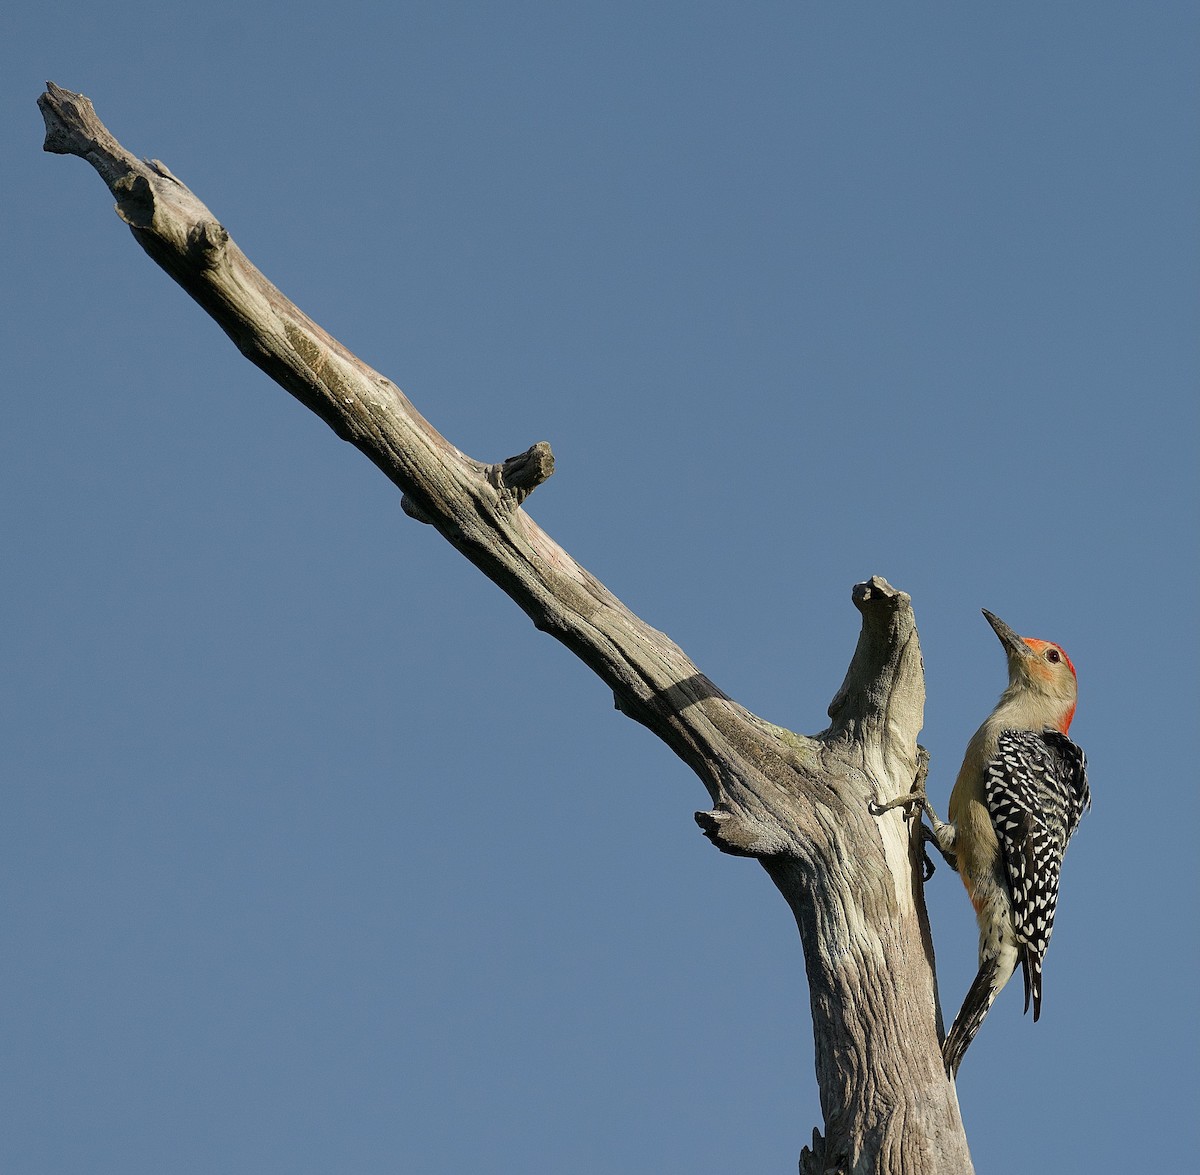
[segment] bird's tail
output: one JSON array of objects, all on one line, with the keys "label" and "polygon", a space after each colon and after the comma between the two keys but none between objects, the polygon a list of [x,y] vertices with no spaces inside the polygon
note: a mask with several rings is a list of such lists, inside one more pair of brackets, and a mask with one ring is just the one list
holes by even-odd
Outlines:
[{"label": "bird's tail", "polygon": [[1025,999],[1024,1010],[1027,1014],[1032,1002],[1034,1022],[1039,1019],[1042,999],[1041,958],[1025,946],[1021,951],[1020,956],[1023,972]]},{"label": "bird's tail", "polygon": [[962,1006],[942,1047],[942,1054],[948,1077],[953,1080],[963,1056],[980,1027],[1004,982],[1000,978],[1000,961],[996,957],[983,962],[965,998]]}]

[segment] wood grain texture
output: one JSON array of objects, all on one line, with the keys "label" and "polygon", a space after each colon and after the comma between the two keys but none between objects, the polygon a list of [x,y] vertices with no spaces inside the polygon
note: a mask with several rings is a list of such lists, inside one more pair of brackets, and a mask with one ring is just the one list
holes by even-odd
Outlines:
[{"label": "wood grain texture", "polygon": [[564,644],[611,687],[618,709],[655,733],[698,775],[713,805],[695,817],[703,832],[722,852],[758,858],[793,910],[804,948],[824,1123],[800,1157],[801,1172],[964,1173],[972,1169],[953,1087],[946,1080],[939,1049],[942,1032],[931,942],[921,890],[920,840],[898,811],[874,818],[867,802],[908,791],[917,770],[924,700],[920,647],[910,599],[878,577],[854,587],[852,600],[863,618],[859,642],[824,731],[808,738],[765,722],[722,693],[673,642],[631,612],[520,509],[522,501],[554,472],[553,455],[545,441],[506,461],[490,464],[465,456],[427,422],[394,383],[361,361],[288,300],[244,255],[208,208],[160,162],[138,160],[103,127],[88,99],[50,83],[39,101],[46,125],[45,151],[82,157],[99,172],[138,244],[216,321],[244,355],[366,456],[402,491],[406,514],[433,527],[520,606],[539,628]]}]

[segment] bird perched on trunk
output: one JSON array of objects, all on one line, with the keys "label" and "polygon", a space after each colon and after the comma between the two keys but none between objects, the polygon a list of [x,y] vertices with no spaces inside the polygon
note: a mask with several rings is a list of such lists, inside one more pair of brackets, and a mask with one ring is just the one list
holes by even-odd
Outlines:
[{"label": "bird perched on trunk", "polygon": [[991,612],[983,612],[1005,649],[1010,682],[995,708],[971,739],[949,801],[949,823],[940,822],[924,794],[923,781],[914,793],[871,808],[877,814],[898,806],[921,806],[933,826],[927,834],[962,877],[980,926],[979,970],[941,1050],[948,1075],[952,1077],[1000,990],[1020,964],[1023,968],[1026,1013],[1032,1005],[1035,1022],[1041,1014],[1042,964],[1053,927],[1062,861],[1066,846],[1091,802],[1083,751],[1067,736],[1078,698],[1075,668],[1060,645],[1020,636]]}]

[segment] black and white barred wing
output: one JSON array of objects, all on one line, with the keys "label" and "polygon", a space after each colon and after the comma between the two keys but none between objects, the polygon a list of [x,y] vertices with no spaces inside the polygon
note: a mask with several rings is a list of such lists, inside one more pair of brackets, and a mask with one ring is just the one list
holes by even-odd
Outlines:
[{"label": "black and white barred wing", "polygon": [[1041,1013],[1041,964],[1051,936],[1057,902],[1062,861],[1066,846],[1090,800],[1083,752],[1069,739],[1054,729],[1042,732],[1005,730],[999,735],[997,755],[988,765],[985,778],[985,800],[1002,849],[1013,908],[1013,919],[1024,971],[1026,1011],[1032,1002],[1035,1021]]}]

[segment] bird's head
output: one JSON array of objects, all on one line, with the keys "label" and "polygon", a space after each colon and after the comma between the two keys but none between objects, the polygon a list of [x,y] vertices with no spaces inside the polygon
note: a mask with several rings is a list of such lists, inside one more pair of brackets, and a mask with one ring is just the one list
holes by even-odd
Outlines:
[{"label": "bird's head", "polygon": [[1078,692],[1075,668],[1064,650],[1057,644],[1033,638],[1023,638],[995,615],[985,609],[983,613],[1005,648],[1009,674],[1009,688],[1032,692],[1042,697],[1052,717],[1049,723],[1066,735],[1074,715]]}]

